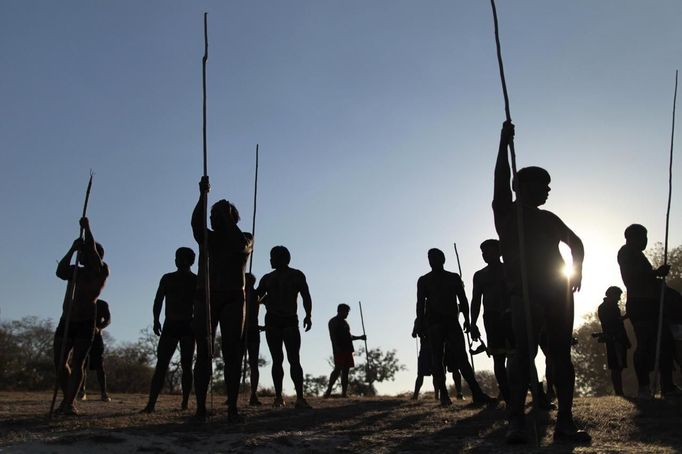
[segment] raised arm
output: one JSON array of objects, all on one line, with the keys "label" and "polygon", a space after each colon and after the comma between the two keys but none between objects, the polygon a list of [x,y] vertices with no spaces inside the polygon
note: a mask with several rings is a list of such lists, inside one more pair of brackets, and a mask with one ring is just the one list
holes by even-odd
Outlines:
[{"label": "raised arm", "polygon": [[497,157],[494,174],[494,192],[492,205],[495,216],[495,224],[498,235],[502,228],[501,223],[504,217],[504,213],[508,210],[512,203],[511,171],[508,154],[508,147],[514,136],[514,125],[508,122],[504,122],[500,138]]},{"label": "raised arm", "polygon": [[194,237],[198,244],[203,244],[204,224],[206,221],[206,217],[204,198],[207,198],[210,191],[210,185],[208,177],[205,176],[201,178],[199,185],[200,189],[200,196],[191,218],[191,224]]},{"label": "raised arm", "polygon": [[73,254],[80,248],[82,244],[82,240],[79,238],[73,241],[71,248],[67,252],[64,257],[60,260],[57,267],[56,274],[60,279],[65,280],[70,280],[73,273],[73,269],[70,263],[72,259]]},{"label": "raised arm", "polygon": [[311,317],[312,309],[312,299],[310,294],[309,289],[305,276],[302,272],[301,275],[302,279],[300,287],[300,292],[303,301],[303,305],[306,315],[304,319],[303,324],[306,332],[310,330],[312,325]]},{"label": "raised arm", "polygon": [[156,335],[161,336],[161,329],[160,316],[162,307],[166,294],[166,287],[165,282],[166,276],[161,277],[154,301],[153,307],[154,323],[153,330]]},{"label": "raised arm", "polygon": [[480,310],[482,301],[483,291],[482,286],[480,280],[480,272],[475,272],[473,280],[473,286],[471,306],[471,332],[473,340],[478,340],[480,337],[480,332],[477,326],[477,321],[480,314]]},{"label": "raised arm", "polygon": [[105,266],[97,250],[96,243],[90,227],[88,217],[83,217],[80,221],[80,225],[83,230],[84,235],[83,240],[83,248],[80,253],[85,255],[87,266],[93,268],[98,272],[102,272]]}]

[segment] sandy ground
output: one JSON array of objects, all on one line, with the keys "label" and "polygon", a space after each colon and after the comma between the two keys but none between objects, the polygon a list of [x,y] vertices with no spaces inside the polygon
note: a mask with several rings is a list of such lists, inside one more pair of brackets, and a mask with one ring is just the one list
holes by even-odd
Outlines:
[{"label": "sandy ground", "polygon": [[642,403],[612,397],[576,399],[576,420],[594,436],[591,446],[558,445],[551,442],[555,412],[535,415],[536,427],[541,438],[540,449],[532,445],[512,449],[504,444],[504,405],[477,407],[463,401],[443,410],[431,399],[413,401],[397,397],[382,397],[370,399],[310,399],[313,410],[297,410],[290,406],[276,409],[271,407],[272,398],[262,398],[263,407],[242,407],[246,422],[242,424],[228,424],[222,396],[214,396],[215,414],[209,423],[201,424],[191,422],[192,412],[179,412],[179,396],[161,396],[155,415],[138,414],[146,401],[146,396],[129,394],[112,395],[112,402],[88,401],[80,403],[81,416],[47,418],[51,393],[0,392],[0,453],[56,453],[79,452],[116,453],[264,452],[269,453],[324,452],[530,452],[682,452],[682,410],[679,402],[661,401]]}]

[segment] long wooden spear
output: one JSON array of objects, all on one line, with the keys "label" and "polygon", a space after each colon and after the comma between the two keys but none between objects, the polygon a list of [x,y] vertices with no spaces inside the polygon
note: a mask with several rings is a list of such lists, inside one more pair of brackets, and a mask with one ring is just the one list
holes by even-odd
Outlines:
[{"label": "long wooden spear", "polygon": [[[664,255],[664,265],[668,264],[668,249],[669,227],[672,192],[672,180],[673,160],[675,121],[676,101],[678,82],[678,72],[676,69],[675,78],[675,84],[673,101],[672,120],[672,127],[670,151],[669,158],[668,193],[665,232]],[[660,355],[662,334],[663,322],[663,314],[666,285],[665,277],[662,278],[661,283],[659,306],[658,328],[655,361],[655,376],[653,394],[655,397],[660,381]]]},{"label": "long wooden spear", "polygon": [[[65,317],[62,320],[64,328],[60,351],[59,362],[57,367],[55,383],[48,418],[52,418],[53,413],[60,382],[61,376],[63,372],[62,367],[66,353],[66,341],[68,337],[69,326],[72,308],[76,290],[81,252],[80,247],[76,254],[76,259],[73,273],[71,279],[68,281],[64,299],[64,305],[66,309]],[[82,218],[86,217],[94,173],[91,171],[86,191],[84,204],[82,214]],[[83,241],[84,230],[81,226],[79,234],[79,238]]]},{"label": "long wooden spear", "polygon": [[[522,298],[524,307],[528,348],[528,361],[530,385],[534,396],[540,396],[538,382],[532,378],[535,372],[534,363],[534,355],[532,354],[534,338],[532,327],[532,316],[529,295],[529,290],[528,277],[526,265],[525,237],[523,217],[523,207],[521,191],[517,191],[516,196],[517,229],[518,233],[519,258],[522,286]],[[498,63],[504,99],[506,120],[511,124],[510,104],[504,71],[499,33],[499,27],[495,1],[491,0],[491,4],[493,15],[496,46]],[[517,181],[517,172],[516,157],[513,136],[509,139],[509,149],[511,161],[513,181]],[[533,421],[532,425],[535,443],[539,445],[536,423]]]},{"label": "long wooden spear", "polygon": [[370,376],[371,371],[370,362],[370,356],[367,344],[366,333],[365,329],[363,312],[362,307],[361,301],[358,302],[360,312],[362,329],[363,331],[364,341],[366,356],[366,373],[368,384],[372,384]]},{"label": "long wooden spear", "polygon": [[[257,143],[256,148],[255,175],[254,182],[253,216],[252,219],[252,249],[249,261],[249,274],[252,274],[253,258],[255,247],[255,235],[256,223],[257,201],[258,179],[259,157],[259,146]],[[248,363],[248,334],[249,336],[248,327],[248,319],[250,307],[249,306],[249,302],[247,299],[247,329],[245,330],[242,379],[242,389],[245,390],[246,370]],[[256,295],[249,295],[249,298],[253,298]]]},{"label": "long wooden spear", "polygon": [[[467,349],[469,353],[472,370],[475,372],[474,359],[473,354],[471,350],[471,341],[470,337],[469,330],[465,331],[467,343]],[[454,246],[460,277],[463,283],[461,264],[456,243],[455,241]]]},{"label": "long wooden spear", "polygon": [[[206,192],[202,191],[202,208],[203,210],[202,223],[203,234],[202,239],[202,263],[204,272],[203,279],[206,316],[206,323],[207,343],[209,358],[211,365],[211,369],[209,383],[210,388],[211,414],[213,410],[213,379],[212,366],[214,351],[212,332],[210,290],[209,249],[207,220],[208,208],[208,196]],[[208,42],[207,19],[207,14],[205,11],[204,16],[204,54],[202,60],[202,135],[203,157],[203,175],[205,180],[208,180],[207,149],[207,107],[206,84],[206,68],[208,57]]]}]

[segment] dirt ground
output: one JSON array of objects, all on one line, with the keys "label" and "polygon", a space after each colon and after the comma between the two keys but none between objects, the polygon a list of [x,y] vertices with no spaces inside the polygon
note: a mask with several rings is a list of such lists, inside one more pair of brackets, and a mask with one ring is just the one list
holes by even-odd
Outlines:
[{"label": "dirt ground", "polygon": [[138,414],[146,402],[146,396],[134,394],[114,394],[110,403],[93,400],[80,403],[81,416],[47,418],[51,393],[0,392],[0,453],[55,453],[78,452],[116,453],[263,452],[270,453],[323,452],[527,452],[536,450],[546,452],[682,452],[682,408],[680,402],[658,401],[644,403],[612,397],[575,399],[575,412],[578,423],[590,431],[594,439],[590,446],[559,445],[552,442],[552,430],[555,412],[534,415],[536,426],[541,438],[540,447],[526,446],[512,449],[504,444],[504,405],[478,407],[459,401],[449,408],[439,408],[435,401],[426,398],[416,401],[398,397],[310,399],[313,410],[297,410],[290,406],[276,409],[271,407],[272,398],[262,398],[263,407],[242,407],[246,422],[242,424],[228,424],[222,396],[214,396],[215,414],[209,423],[199,424],[191,421],[192,412],[179,412],[179,396],[161,396],[155,415]]}]

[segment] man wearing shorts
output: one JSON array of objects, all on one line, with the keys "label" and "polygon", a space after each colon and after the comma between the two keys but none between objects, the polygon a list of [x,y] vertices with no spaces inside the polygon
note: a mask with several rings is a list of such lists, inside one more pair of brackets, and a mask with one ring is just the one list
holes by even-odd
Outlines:
[{"label": "man wearing shorts", "polygon": [[366,340],[366,336],[352,336],[349,325],[346,320],[350,311],[350,306],[342,303],[337,306],[337,315],[331,319],[328,323],[329,332],[333,350],[334,362],[334,368],[330,375],[328,387],[324,397],[330,397],[332,390],[337,379],[341,376],[341,380],[342,392],[341,397],[347,397],[349,369],[355,366],[354,359],[354,348],[352,342],[355,340]]}]

